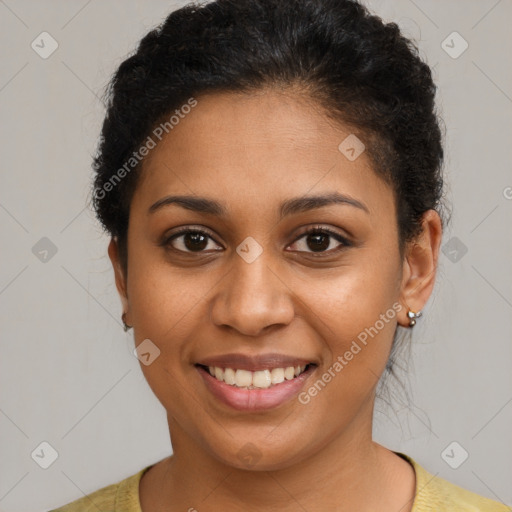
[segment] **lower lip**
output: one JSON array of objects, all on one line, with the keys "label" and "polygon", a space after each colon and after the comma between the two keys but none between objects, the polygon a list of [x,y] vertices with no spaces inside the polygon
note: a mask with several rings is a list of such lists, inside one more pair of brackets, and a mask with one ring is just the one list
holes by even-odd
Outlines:
[{"label": "lower lip", "polygon": [[214,396],[224,403],[238,410],[245,411],[260,411],[278,407],[292,398],[299,393],[305,382],[314,371],[317,366],[309,366],[306,371],[291,380],[286,380],[279,384],[263,389],[244,389],[229,385],[216,379],[206,370],[203,367],[195,366],[199,373],[204,380],[207,387]]}]

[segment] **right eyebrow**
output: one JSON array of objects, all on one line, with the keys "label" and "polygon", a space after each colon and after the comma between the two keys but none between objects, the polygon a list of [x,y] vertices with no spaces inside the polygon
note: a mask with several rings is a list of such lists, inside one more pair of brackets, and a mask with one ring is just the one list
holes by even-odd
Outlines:
[{"label": "right eyebrow", "polygon": [[221,204],[214,200],[202,197],[186,196],[167,196],[157,201],[149,208],[148,213],[150,214],[155,212],[165,206],[175,204],[184,208],[202,213],[223,216],[227,213]]}]

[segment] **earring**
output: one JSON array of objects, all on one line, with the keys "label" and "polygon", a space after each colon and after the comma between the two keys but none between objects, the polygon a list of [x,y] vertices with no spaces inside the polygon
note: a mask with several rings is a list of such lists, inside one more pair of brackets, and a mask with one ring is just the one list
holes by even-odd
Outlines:
[{"label": "earring", "polygon": [[126,333],[131,327],[132,326],[127,325],[125,320],[126,316],[126,313],[123,313],[122,316],[123,328]]},{"label": "earring", "polygon": [[407,314],[407,315],[410,320],[409,326],[412,327],[416,324],[416,319],[422,316],[422,312],[421,311],[415,312],[411,310],[409,310]]}]

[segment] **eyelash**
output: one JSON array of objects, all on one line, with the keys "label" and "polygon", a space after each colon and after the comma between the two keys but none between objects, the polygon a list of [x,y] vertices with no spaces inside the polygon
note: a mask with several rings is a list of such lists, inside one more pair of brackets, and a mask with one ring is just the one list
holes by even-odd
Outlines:
[{"label": "eyelash", "polygon": [[[325,255],[331,255],[352,246],[352,245],[348,239],[336,232],[327,228],[320,226],[313,226],[300,234],[292,243],[293,244],[310,234],[321,234],[328,235],[342,244],[337,248],[319,252],[299,251],[297,252],[304,252],[315,257],[321,257]],[[163,241],[160,245],[180,253],[191,254],[200,254],[205,251],[183,251],[179,249],[175,249],[171,246],[171,242],[175,239],[183,235],[192,233],[205,235],[219,245],[213,236],[206,230],[195,229],[187,227],[184,227],[165,239]]]}]

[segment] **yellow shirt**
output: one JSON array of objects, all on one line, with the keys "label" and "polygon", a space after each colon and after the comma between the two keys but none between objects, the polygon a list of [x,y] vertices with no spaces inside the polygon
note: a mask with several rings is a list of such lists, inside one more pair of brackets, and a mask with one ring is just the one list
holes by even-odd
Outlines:
[{"label": "yellow shirt", "polygon": [[[415,498],[411,512],[511,512],[512,508],[498,502],[486,498],[464,489],[441,478],[433,476],[419,465],[411,458],[399,452],[395,453],[410,462],[414,468],[416,476]],[[135,474],[119,482],[100,489],[90,494],[50,512],[108,512],[142,512],[139,499],[139,482],[142,476],[151,466],[147,466]]]}]

